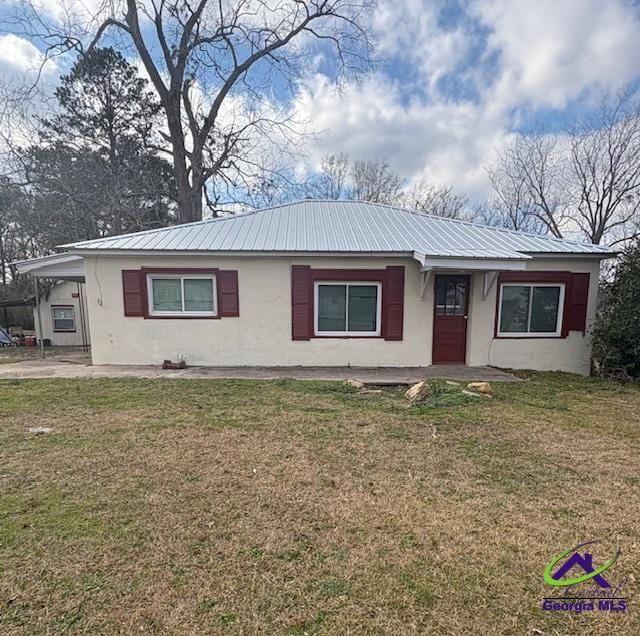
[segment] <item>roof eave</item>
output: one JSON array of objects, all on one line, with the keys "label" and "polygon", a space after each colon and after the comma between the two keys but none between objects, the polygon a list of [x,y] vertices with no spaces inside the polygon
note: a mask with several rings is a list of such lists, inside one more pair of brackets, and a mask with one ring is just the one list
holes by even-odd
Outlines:
[{"label": "roof eave", "polygon": [[620,252],[613,251],[581,252],[521,252],[510,254],[501,253],[480,255],[476,254],[470,254],[432,255],[417,251],[350,251],[270,250],[177,250],[173,249],[81,248],[72,248],[64,255],[79,256],[176,256],[208,256],[252,258],[263,257],[351,257],[365,258],[369,257],[412,258],[421,262],[426,258],[438,259],[453,258],[470,260],[495,259],[502,261],[527,261],[533,258],[586,258],[607,259],[617,256]]},{"label": "roof eave", "polygon": [[523,257],[477,256],[472,257],[468,256],[432,257],[428,255],[423,258],[416,258],[420,264],[422,271],[437,270],[489,271],[518,271],[525,270],[530,257],[522,256]]},{"label": "roof eave", "polygon": [[37,277],[76,281],[80,282],[84,281],[84,260],[78,255],[67,253],[62,253],[17,262],[13,263],[20,274]]},{"label": "roof eave", "polygon": [[572,259],[575,258],[587,258],[603,260],[616,257],[622,252],[613,250],[611,251],[599,251],[585,252],[581,251],[577,252],[526,252],[526,254],[536,258],[562,258],[567,257]]},{"label": "roof eave", "polygon": [[136,249],[104,249],[100,248],[88,249],[75,248],[69,251],[70,254],[81,256],[155,256],[199,256],[204,257],[214,255],[220,257],[245,257],[249,258],[260,257],[335,257],[355,257],[359,258],[376,257],[407,258],[413,258],[414,251],[329,251],[257,250],[164,250],[150,249],[146,250]]}]

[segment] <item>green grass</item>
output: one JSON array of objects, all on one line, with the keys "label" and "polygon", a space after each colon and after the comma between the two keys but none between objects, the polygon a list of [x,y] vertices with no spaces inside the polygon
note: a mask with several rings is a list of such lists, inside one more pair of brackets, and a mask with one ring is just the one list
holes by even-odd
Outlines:
[{"label": "green grass", "polygon": [[[543,597],[553,594],[541,577],[549,559],[578,542],[601,538],[603,543],[594,547],[594,560],[601,563],[618,545],[623,552],[611,575],[613,581],[638,571],[640,456],[640,387],[562,374],[523,373],[525,383],[494,383],[494,397],[474,398],[441,381],[430,381],[431,395],[426,403],[410,406],[399,387],[368,394],[339,382],[97,379],[0,381],[0,634],[9,634],[356,634],[457,633],[638,634],[635,584],[628,583],[629,613],[622,615],[558,615],[540,610]],[[26,432],[32,426],[52,426],[54,433],[37,435]]]}]

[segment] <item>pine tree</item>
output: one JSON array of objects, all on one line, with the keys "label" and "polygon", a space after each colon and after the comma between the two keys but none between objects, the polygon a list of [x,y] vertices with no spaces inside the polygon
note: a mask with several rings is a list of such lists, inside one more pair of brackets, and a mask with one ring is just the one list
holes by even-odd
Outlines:
[{"label": "pine tree", "polygon": [[171,221],[175,190],[170,164],[159,155],[159,103],[136,68],[112,48],[95,49],[76,63],[55,92],[59,110],[54,117],[40,119],[41,130],[39,142],[27,150],[25,161],[27,178],[33,198],[33,209],[26,220],[30,230],[45,251],[61,243],[146,229],[165,225]]}]

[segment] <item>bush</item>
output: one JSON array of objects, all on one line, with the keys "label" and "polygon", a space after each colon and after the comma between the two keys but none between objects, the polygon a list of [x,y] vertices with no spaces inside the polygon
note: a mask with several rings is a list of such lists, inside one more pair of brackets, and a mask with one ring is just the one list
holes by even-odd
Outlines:
[{"label": "bush", "polygon": [[600,310],[594,333],[594,358],[601,374],[622,377],[640,377],[640,241],[633,246],[627,249],[616,267],[614,280],[603,285],[601,292]]}]

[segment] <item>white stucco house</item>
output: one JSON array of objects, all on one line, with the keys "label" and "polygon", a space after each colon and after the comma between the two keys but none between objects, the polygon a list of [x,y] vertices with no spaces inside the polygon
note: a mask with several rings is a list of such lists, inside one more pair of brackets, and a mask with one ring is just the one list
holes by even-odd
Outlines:
[{"label": "white stucco house", "polygon": [[84,283],[67,280],[60,280],[40,297],[39,307],[34,307],[34,323],[37,339],[43,338],[55,346],[79,346],[90,345],[89,334],[85,313],[86,299],[84,295]]},{"label": "white stucco house", "polygon": [[425,366],[442,363],[589,373],[593,325],[601,260],[614,256],[609,248],[447,219],[371,203],[308,200],[249,213],[62,246],[65,253],[21,263],[18,269],[31,275],[84,281],[93,364],[156,365],[166,359],[184,358],[189,365],[224,366]]}]

